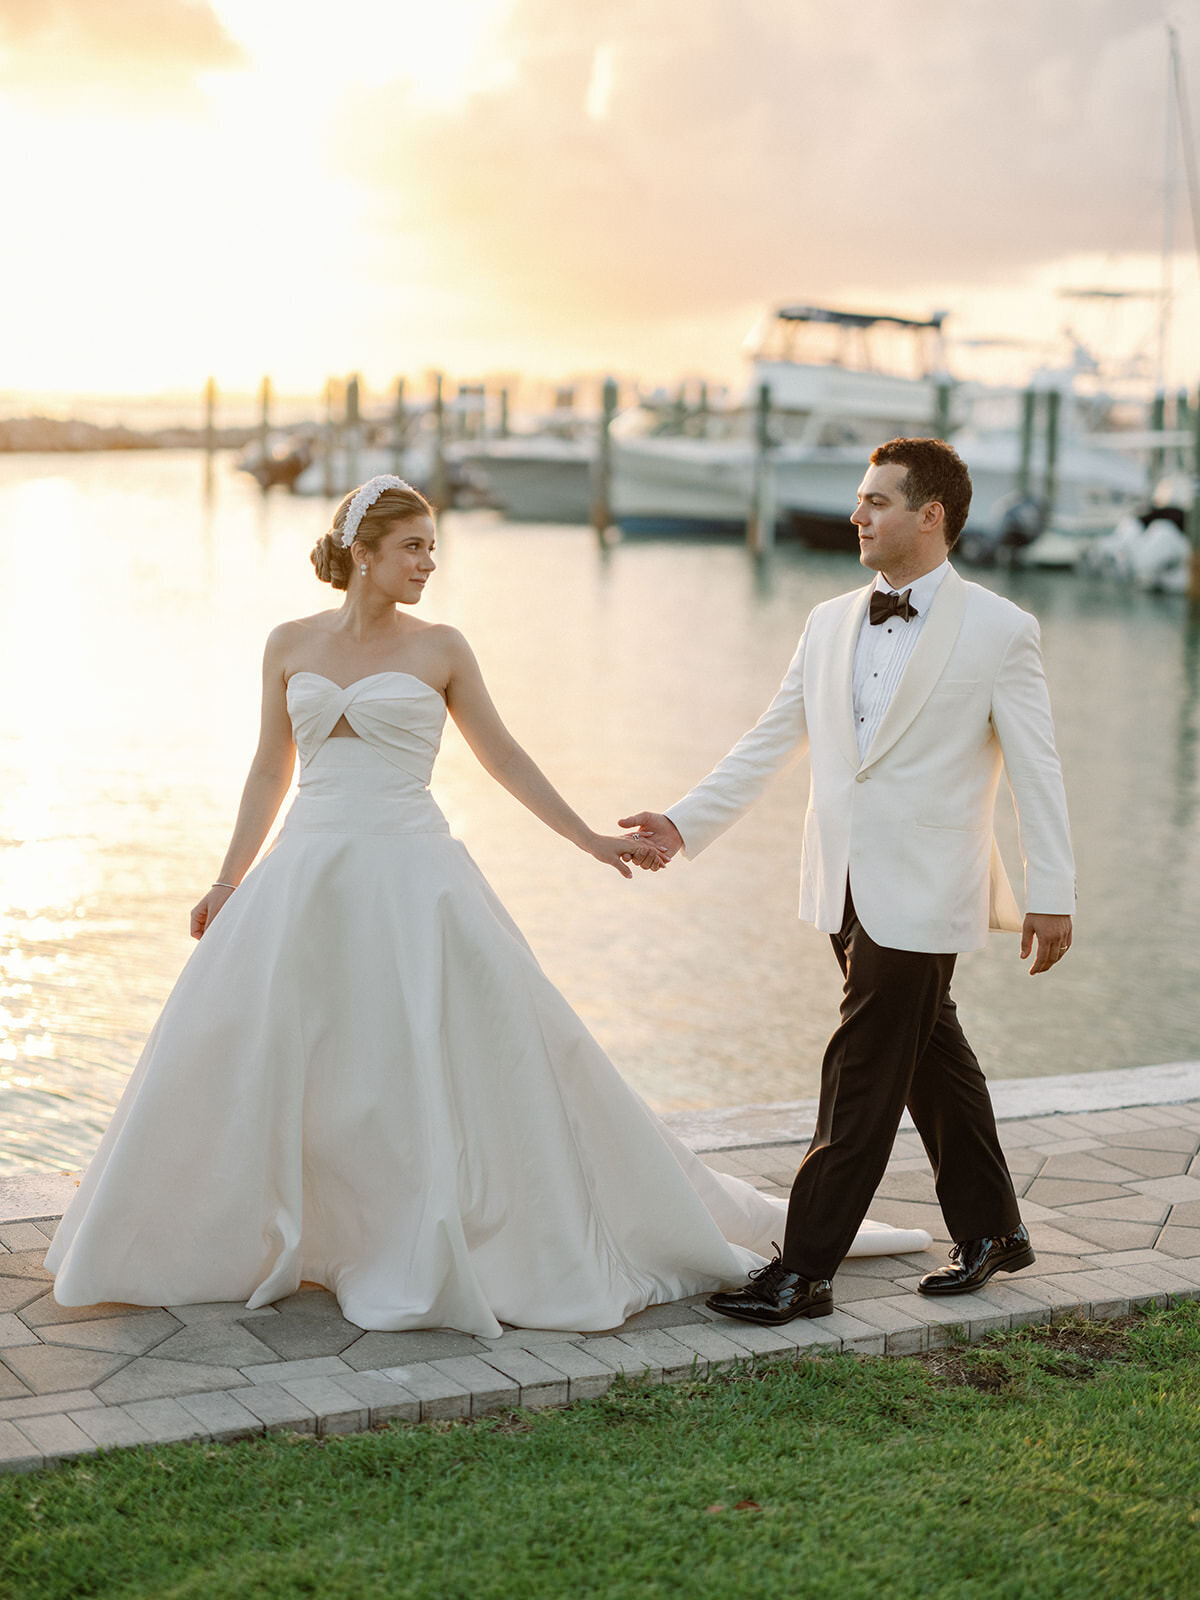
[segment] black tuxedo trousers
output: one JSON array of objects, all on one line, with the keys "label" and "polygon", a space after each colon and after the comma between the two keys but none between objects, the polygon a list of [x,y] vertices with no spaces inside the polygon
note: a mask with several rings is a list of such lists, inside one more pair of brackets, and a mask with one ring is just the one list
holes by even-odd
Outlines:
[{"label": "black tuxedo trousers", "polygon": [[960,1025],[950,990],[956,955],[902,951],[878,946],[858,922],[848,884],[842,928],[830,938],[845,979],[840,1022],[824,1052],[817,1129],[792,1186],[782,1257],[788,1269],[808,1278],[832,1278],[863,1220],[886,1169],[903,1110],[908,1108],[932,1164],[938,1199],[950,1236],[958,1242],[1009,1233],[1021,1222],[1017,1202],[1000,1144],[984,1075]]}]

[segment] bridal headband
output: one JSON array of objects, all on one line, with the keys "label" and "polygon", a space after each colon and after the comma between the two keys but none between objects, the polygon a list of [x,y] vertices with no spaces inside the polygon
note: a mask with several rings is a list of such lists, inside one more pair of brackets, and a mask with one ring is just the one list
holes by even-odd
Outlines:
[{"label": "bridal headband", "polygon": [[352,545],[362,518],[366,512],[385,491],[392,489],[412,490],[412,485],[396,475],[382,474],[371,478],[358,489],[348,508],[340,538],[341,547],[348,549]]}]

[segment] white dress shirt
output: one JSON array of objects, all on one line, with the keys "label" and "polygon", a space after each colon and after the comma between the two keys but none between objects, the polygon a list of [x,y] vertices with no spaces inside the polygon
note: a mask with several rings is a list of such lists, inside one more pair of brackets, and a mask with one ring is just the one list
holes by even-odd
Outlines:
[{"label": "white dress shirt", "polygon": [[[889,707],[906,665],[915,646],[932,600],[950,568],[945,561],[909,586],[909,602],[916,610],[916,616],[907,621],[896,615],[879,624],[871,624],[868,612],[863,619],[855,652],[853,674],[853,703],[857,741],[860,759],[864,757]],[[899,594],[880,572],[876,577],[875,590],[887,594]]]}]

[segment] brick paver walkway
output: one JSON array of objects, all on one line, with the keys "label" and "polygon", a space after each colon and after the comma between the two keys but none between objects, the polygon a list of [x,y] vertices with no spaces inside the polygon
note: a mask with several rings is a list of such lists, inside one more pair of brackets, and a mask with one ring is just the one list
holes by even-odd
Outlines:
[{"label": "brick paver walkway", "polygon": [[[1038,1257],[1034,1266],[968,1295],[932,1302],[915,1293],[919,1275],[944,1261],[947,1242],[925,1157],[914,1133],[902,1132],[871,1212],[878,1220],[927,1228],[936,1242],[928,1253],[847,1261],[835,1279],[835,1314],[770,1330],[716,1317],[698,1299],[650,1308],[614,1331],[587,1335],[512,1328],[493,1341],[450,1331],[365,1332],[342,1317],[332,1294],[314,1287],[252,1314],[239,1304],[138,1308],[114,1305],[67,1309],[56,1305],[41,1261],[56,1218],[34,1217],[0,1223],[0,1470],[25,1470],[96,1449],[197,1438],[225,1440],[282,1429],[332,1434],[357,1431],[391,1419],[460,1417],[513,1407],[554,1405],[603,1393],[621,1372],[668,1383],[745,1361],[833,1351],[907,1354],[1017,1325],[1083,1314],[1103,1319],[1125,1314],[1131,1306],[1200,1294],[1200,1099],[1182,1103],[1005,1120],[1000,1130]],[[804,1144],[762,1143],[705,1156],[714,1167],[744,1176],[769,1192],[786,1193]]]}]

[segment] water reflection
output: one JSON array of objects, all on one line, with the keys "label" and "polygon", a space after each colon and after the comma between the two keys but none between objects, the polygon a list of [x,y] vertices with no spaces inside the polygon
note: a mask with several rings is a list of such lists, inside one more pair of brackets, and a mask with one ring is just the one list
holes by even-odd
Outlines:
[{"label": "water reflection", "polygon": [[[76,1166],[91,1152],[165,994],[189,951],[186,913],[220,861],[255,738],[261,644],[274,622],[333,603],[307,561],[330,507],[259,491],[219,461],[210,481],[197,455],[0,458],[0,529],[6,578],[0,604],[0,1087],[7,1167]],[[513,527],[483,513],[445,518],[436,580],[422,610],[465,629],[506,720],[578,808],[601,826],[634,807],[666,805],[708,769],[769,701],[810,606],[862,580],[854,560],[782,546],[769,561],[706,542],[600,544],[587,529]],[[1068,962],[1047,978],[1027,979],[1011,939],[961,961],[958,994],[971,1035],[993,1077],[1105,1068],[1200,1056],[1192,971],[1200,930],[1197,755],[1200,625],[1181,599],[1130,594],[1057,574],[997,574],[985,579],[1040,616],[1076,833],[1081,894],[1077,943]],[[489,780],[451,729],[435,782],[440,801],[551,972],[635,1085],[659,1108],[788,1099],[814,1092],[822,1046],[837,1013],[836,973],[826,940],[795,920],[805,770],[796,770],[701,860],[627,885],[547,833]],[[1011,865],[1016,841],[1005,817],[1001,840]]]}]

